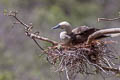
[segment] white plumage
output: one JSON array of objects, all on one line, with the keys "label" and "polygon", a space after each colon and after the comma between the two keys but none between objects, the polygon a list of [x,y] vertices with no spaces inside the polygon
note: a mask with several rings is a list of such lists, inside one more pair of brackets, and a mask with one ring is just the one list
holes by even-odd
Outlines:
[{"label": "white plumage", "polygon": [[64,31],[60,33],[60,39],[66,44],[67,44],[71,41],[71,37],[69,35],[68,36],[66,31],[65,31]]}]

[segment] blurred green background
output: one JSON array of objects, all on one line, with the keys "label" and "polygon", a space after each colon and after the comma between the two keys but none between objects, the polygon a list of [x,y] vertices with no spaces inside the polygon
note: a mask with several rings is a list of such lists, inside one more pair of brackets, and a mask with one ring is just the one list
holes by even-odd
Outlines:
[{"label": "blurred green background", "polygon": [[[32,22],[34,27],[34,31],[39,31],[41,36],[47,37],[51,39],[59,41],[59,34],[60,30],[56,30],[56,31],[51,30],[51,27],[55,26],[58,23],[62,21],[67,21],[71,23],[74,27],[82,25],[87,25],[93,27],[99,28],[103,28],[120,27],[120,20],[115,21],[111,22],[102,22],[98,23],[97,20],[98,17],[112,18],[117,17],[120,10],[120,0],[0,0],[0,80],[60,80],[59,75],[58,73],[54,72],[51,65],[47,62],[46,58],[46,54],[40,57],[38,56],[42,54],[40,50],[34,42],[24,34],[24,31],[21,25],[15,25],[15,27],[12,27],[12,23],[16,21],[14,19],[3,15],[3,11],[6,10],[16,10],[20,13],[18,15],[21,20],[28,24]],[[79,76],[81,77],[76,79],[78,80],[83,80],[81,79],[88,80],[100,80],[104,79],[99,75],[95,75],[97,76],[93,76],[84,79],[84,76]],[[45,48],[50,44],[40,41],[39,43]],[[120,80],[119,78],[109,77],[105,80]],[[120,48],[118,44],[118,46],[116,46],[118,53]],[[113,40],[117,40],[120,41],[118,37]],[[67,79],[63,77],[63,79],[61,80],[65,80]]]}]

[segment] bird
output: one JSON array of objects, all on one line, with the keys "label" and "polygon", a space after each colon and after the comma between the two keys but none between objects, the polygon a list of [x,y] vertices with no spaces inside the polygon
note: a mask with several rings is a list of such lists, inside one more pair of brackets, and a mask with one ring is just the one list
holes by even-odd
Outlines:
[{"label": "bird", "polygon": [[[55,26],[51,28],[54,29],[61,29],[65,30],[60,33],[60,38],[64,44],[68,44],[72,43],[73,44],[84,43],[86,40],[87,42],[87,40],[89,36],[90,35],[95,32],[99,30],[101,30],[93,27],[89,27],[84,25],[85,26],[81,26],[74,28],[72,31],[72,26],[69,22],[65,21],[63,21],[59,23]],[[110,35],[103,34],[105,35],[102,35],[96,38],[96,39],[107,38],[105,37],[110,37]]]}]

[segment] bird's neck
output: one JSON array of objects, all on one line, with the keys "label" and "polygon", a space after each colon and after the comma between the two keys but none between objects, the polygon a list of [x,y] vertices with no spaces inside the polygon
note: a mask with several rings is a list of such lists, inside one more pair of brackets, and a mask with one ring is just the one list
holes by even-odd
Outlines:
[{"label": "bird's neck", "polygon": [[72,29],[71,26],[66,26],[65,28],[65,32],[66,31],[68,35],[72,33]]}]

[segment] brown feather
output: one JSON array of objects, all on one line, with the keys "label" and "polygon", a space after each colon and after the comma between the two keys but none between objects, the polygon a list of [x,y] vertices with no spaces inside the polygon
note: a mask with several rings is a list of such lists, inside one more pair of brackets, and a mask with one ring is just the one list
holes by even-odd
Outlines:
[{"label": "brown feather", "polygon": [[[72,30],[73,33],[71,35],[72,40],[71,40],[73,44],[82,43],[86,41],[87,41],[87,40],[89,36],[90,35],[95,32],[101,29],[92,28],[87,26],[81,26],[79,27],[78,27]],[[98,37],[95,39],[99,39],[108,37],[110,36],[105,35],[103,35]]]}]

